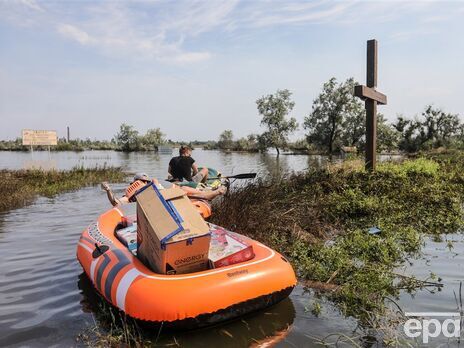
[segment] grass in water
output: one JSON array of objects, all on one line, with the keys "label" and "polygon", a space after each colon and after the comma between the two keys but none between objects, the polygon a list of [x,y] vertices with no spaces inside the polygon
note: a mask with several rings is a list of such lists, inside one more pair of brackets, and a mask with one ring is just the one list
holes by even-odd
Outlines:
[{"label": "grass in water", "polygon": [[[464,200],[464,153],[425,155],[420,158],[399,163],[386,163],[379,165],[376,172],[371,173],[364,170],[362,164],[355,161],[291,176],[276,182],[257,181],[232,192],[214,208],[213,222],[235,230],[267,244],[283,253],[290,258],[300,279],[325,290],[334,290],[329,294],[338,304],[344,314],[355,316],[365,323],[371,324],[373,315],[378,318],[386,310],[385,299],[392,299],[399,294],[400,289],[411,289],[435,283],[397,275],[395,271],[406,259],[419,253],[425,235],[439,236],[444,233],[457,232],[464,224],[462,204]],[[375,225],[382,231],[377,235],[370,235],[367,230]]]},{"label": "grass in water", "polygon": [[[394,311],[387,305],[395,302],[395,298],[402,289],[413,290],[419,287],[437,284],[435,276],[425,280],[421,280],[395,273],[407,258],[419,255],[424,236],[430,235],[438,238],[443,234],[457,232],[464,224],[462,205],[464,198],[464,154],[458,153],[428,155],[399,163],[382,163],[374,173],[365,172],[361,161],[349,161],[323,169],[313,170],[271,182],[259,181],[234,190],[214,207],[213,222],[245,234],[278,250],[289,257],[301,281],[321,289],[330,290],[326,294],[334,300],[344,314],[356,317],[369,334],[373,327],[387,345],[401,345],[395,328],[403,319],[400,312]],[[101,331],[99,325],[95,325],[96,331],[83,338],[84,343],[94,346],[114,346],[122,343],[129,346],[142,346],[148,342],[139,329],[123,316],[115,316],[105,307],[101,312],[110,316],[108,329]],[[356,338],[344,337],[345,341],[355,345],[366,338],[360,337]],[[380,234],[369,234],[368,229],[374,225],[381,230]],[[321,313],[321,308],[318,302],[312,309],[314,315]],[[332,337],[328,336],[321,341],[327,343]]]},{"label": "grass in water", "polygon": [[88,169],[77,167],[70,170],[59,171],[55,170],[48,171],[40,170],[0,170],[0,191],[3,197],[0,201],[0,212],[21,207],[31,202],[39,195],[50,197],[59,193],[74,190],[84,186],[94,185],[103,181],[116,182],[123,181],[127,173],[116,167],[99,167]]}]

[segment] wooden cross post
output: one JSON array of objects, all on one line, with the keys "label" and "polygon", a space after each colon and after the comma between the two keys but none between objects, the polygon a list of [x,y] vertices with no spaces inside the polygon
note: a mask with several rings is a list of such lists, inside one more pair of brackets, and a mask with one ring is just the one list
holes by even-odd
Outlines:
[{"label": "wooden cross post", "polygon": [[366,154],[365,165],[367,170],[375,170],[376,164],[376,151],[377,129],[377,103],[384,106],[387,102],[387,96],[377,91],[376,92],[377,82],[377,40],[369,40],[367,43],[367,69],[366,86],[360,85],[355,86],[355,95],[365,101],[366,117]]}]

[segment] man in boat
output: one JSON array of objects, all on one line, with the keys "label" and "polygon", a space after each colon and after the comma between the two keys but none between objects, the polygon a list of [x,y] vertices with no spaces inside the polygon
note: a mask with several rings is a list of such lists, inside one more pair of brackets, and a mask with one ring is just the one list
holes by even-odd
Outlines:
[{"label": "man in boat", "polygon": [[184,180],[191,182],[200,183],[206,182],[208,175],[208,168],[203,168],[199,171],[194,159],[191,156],[192,152],[191,148],[186,145],[182,145],[179,150],[179,156],[172,158],[169,163],[168,172],[172,178],[172,182],[180,182]]},{"label": "man in boat", "polygon": [[[132,182],[126,190],[126,194],[119,198],[118,199],[115,195],[107,182],[103,182],[101,186],[104,191],[106,191],[108,199],[113,206],[116,206],[129,203],[131,202],[135,202],[135,192],[147,184],[152,182],[160,189],[165,189],[156,178],[150,179],[147,174],[143,173],[137,173],[134,177]],[[226,191],[226,187],[221,187],[215,191],[205,190],[205,191],[189,187],[181,186],[179,187],[186,192],[189,197],[194,198],[207,200],[211,200],[220,195],[223,195]]]}]

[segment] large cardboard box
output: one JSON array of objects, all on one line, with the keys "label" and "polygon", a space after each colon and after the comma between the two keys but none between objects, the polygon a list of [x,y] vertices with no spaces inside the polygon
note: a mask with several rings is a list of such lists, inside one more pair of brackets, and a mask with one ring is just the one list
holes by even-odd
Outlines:
[{"label": "large cardboard box", "polygon": [[211,224],[211,241],[209,253],[209,257],[211,268],[218,268],[243,262],[250,260],[255,257],[252,245],[232,232],[228,231],[221,227]]},{"label": "large cardboard box", "polygon": [[140,260],[155,272],[163,274],[181,274],[202,271],[208,269],[208,253],[210,241],[210,234],[209,227],[187,197],[184,191],[176,187],[168,189],[160,190],[151,184],[137,194],[137,237],[138,241],[137,254]]}]

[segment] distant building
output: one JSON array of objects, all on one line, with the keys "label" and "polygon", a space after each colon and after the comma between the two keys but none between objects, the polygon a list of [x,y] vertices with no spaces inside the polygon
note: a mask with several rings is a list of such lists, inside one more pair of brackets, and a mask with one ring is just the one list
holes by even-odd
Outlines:
[{"label": "distant building", "polygon": [[161,154],[172,154],[172,152],[173,148],[171,146],[161,145],[155,147],[155,151]]}]

